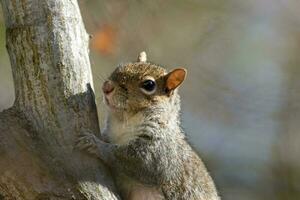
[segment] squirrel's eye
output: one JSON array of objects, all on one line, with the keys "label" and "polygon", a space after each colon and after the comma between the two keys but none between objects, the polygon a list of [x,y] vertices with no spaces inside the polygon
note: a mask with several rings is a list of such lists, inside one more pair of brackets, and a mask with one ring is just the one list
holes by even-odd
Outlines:
[{"label": "squirrel's eye", "polygon": [[156,89],[156,85],[155,81],[151,80],[145,80],[141,85],[141,90],[146,94],[150,95],[154,93]]}]

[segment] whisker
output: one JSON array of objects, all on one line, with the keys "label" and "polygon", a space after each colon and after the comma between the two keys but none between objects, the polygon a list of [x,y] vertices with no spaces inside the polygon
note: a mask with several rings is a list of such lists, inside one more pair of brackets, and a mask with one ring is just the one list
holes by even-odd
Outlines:
[{"label": "whisker", "polygon": [[103,71],[104,72],[102,72],[105,77],[109,77],[109,73],[108,75],[107,73]]},{"label": "whisker", "polygon": [[98,79],[104,82],[107,80],[99,74],[95,74]]}]

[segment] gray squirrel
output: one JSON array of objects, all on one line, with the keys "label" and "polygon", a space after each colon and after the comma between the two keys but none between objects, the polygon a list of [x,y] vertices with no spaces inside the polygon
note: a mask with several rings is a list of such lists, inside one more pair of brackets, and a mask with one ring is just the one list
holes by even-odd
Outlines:
[{"label": "gray squirrel", "polygon": [[157,65],[147,62],[146,52],[141,52],[137,62],[120,65],[104,83],[102,88],[104,95],[104,99],[109,110],[109,115],[107,119],[106,127],[100,140],[93,134],[87,131],[80,136],[77,143],[77,147],[90,153],[98,157],[112,169],[117,186],[120,191],[122,199],[131,200],[219,200],[220,198],[217,193],[214,183],[203,163],[199,157],[186,140],[184,132],[180,127],[180,99],[177,89],[182,83],[186,76],[186,70],[183,68],[178,68],[168,73],[165,69]]}]

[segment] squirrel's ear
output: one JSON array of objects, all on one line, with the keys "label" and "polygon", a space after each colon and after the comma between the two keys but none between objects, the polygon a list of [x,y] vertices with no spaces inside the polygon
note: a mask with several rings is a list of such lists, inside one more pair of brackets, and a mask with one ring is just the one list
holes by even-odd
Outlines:
[{"label": "squirrel's ear", "polygon": [[175,90],[178,86],[182,84],[182,83],[185,79],[187,71],[183,68],[177,68],[170,72],[166,75],[166,91],[169,92]]},{"label": "squirrel's ear", "polygon": [[147,62],[147,55],[145,51],[142,51],[138,56],[137,62],[145,62],[143,63]]}]

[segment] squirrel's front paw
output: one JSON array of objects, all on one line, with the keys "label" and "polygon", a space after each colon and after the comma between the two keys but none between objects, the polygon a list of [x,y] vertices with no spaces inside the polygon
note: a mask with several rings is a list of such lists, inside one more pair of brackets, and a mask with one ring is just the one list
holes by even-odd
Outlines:
[{"label": "squirrel's front paw", "polygon": [[84,133],[78,136],[77,142],[75,146],[75,147],[82,150],[86,150],[88,152],[92,154],[97,154],[97,150],[98,150],[97,146],[97,142],[99,139],[94,135],[90,133]]}]

